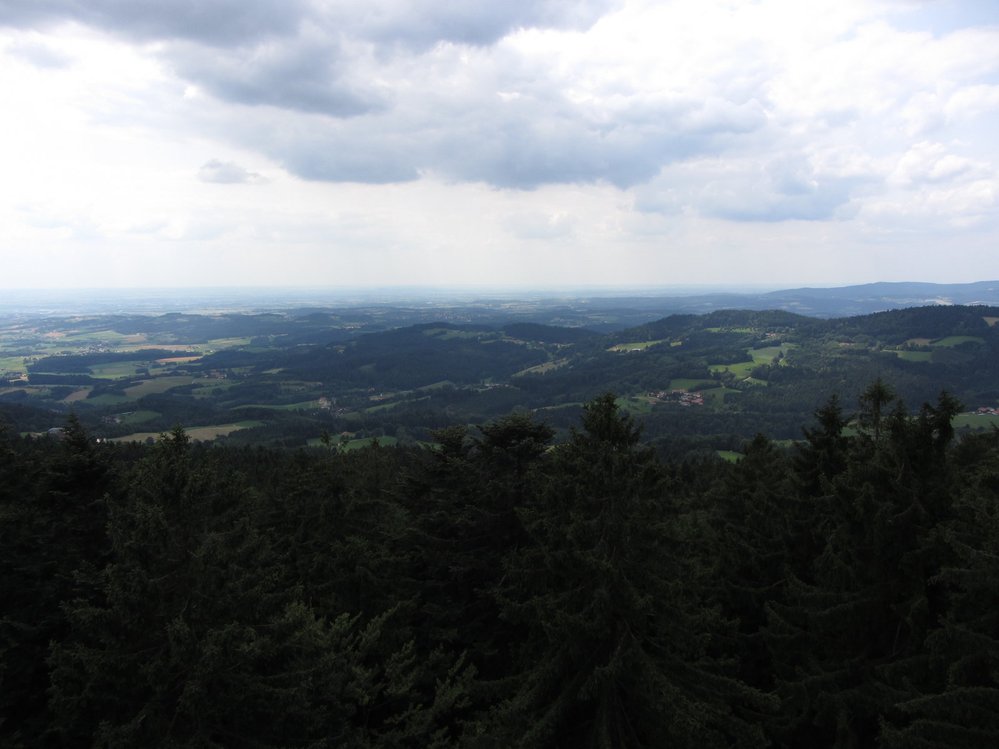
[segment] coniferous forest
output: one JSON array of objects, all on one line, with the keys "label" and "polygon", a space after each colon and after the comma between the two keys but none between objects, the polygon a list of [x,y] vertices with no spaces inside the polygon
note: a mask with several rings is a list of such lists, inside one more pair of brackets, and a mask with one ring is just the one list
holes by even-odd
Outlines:
[{"label": "coniferous forest", "polygon": [[999,747],[999,431],[956,437],[950,420],[961,406],[947,394],[912,411],[879,379],[853,404],[829,398],[791,449],[758,435],[736,463],[695,456],[669,463],[642,442],[641,427],[607,394],[589,402],[577,427],[557,445],[551,427],[520,412],[481,425],[437,430],[435,448],[372,446],[350,452],[201,445],[177,428],[152,446],[97,444],[72,417],[61,439],[0,436],[0,744],[13,747],[699,747]]}]

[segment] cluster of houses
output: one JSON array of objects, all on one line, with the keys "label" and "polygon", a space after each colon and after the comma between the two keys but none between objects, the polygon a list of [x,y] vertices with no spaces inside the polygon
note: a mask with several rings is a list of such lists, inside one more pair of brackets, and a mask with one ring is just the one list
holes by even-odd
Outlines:
[{"label": "cluster of houses", "polygon": [[974,413],[977,415],[986,415],[999,416],[999,408],[992,406],[982,406],[977,409]]},{"label": "cluster of houses", "polygon": [[704,398],[702,393],[698,391],[689,392],[684,390],[675,389],[666,391],[668,390],[650,392],[648,396],[662,402],[673,403],[677,403],[682,407],[699,406],[704,406]]}]

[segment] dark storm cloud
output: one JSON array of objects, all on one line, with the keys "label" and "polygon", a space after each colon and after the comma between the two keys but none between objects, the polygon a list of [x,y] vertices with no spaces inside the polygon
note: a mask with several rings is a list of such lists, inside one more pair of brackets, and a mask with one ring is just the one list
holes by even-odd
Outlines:
[{"label": "dark storm cloud", "polygon": [[73,21],[133,38],[166,40],[175,39],[193,40],[212,45],[243,45],[259,38],[293,35],[304,21],[338,33],[380,41],[397,41],[423,47],[445,41],[473,44],[491,44],[516,28],[531,27],[583,29],[592,24],[613,4],[612,0],[537,0],[527,3],[483,2],[479,0],[452,0],[448,2],[414,2],[403,0],[340,1],[323,3],[306,0],[6,0],[0,4],[0,24],[22,27]]},{"label": "dark storm cloud", "polygon": [[528,27],[584,28],[592,24],[609,5],[609,0],[542,0],[530,3],[483,3],[476,0],[413,3],[405,0],[369,0],[365,2],[311,2],[304,0],[89,0],[8,0],[0,5],[0,23],[20,27],[42,27],[70,20],[129,38],[164,42],[159,54],[179,75],[221,100],[254,106],[263,105],[337,117],[351,117],[385,108],[389,87],[359,73],[357,56],[367,46],[390,53],[392,46],[423,49],[442,41],[478,45],[493,43],[514,29]]},{"label": "dark storm cloud", "polygon": [[620,105],[613,118],[599,111],[589,111],[567,100],[554,86],[547,88],[539,83],[532,95],[503,101],[493,91],[467,101],[426,96],[400,102],[393,111],[349,120],[331,120],[274,118],[263,127],[243,130],[244,145],[266,151],[296,175],[313,180],[384,183],[409,180],[430,173],[449,180],[481,182],[503,188],[532,189],[547,184],[608,182],[624,189],[655,177],[664,165],[701,153],[725,150],[734,139],[751,135],[765,125],[765,117],[756,103],[723,106],[701,101],[635,102],[628,106]]},{"label": "dark storm cloud", "polygon": [[263,125],[258,122],[237,134],[244,146],[266,153],[291,173],[309,181],[347,182],[382,184],[406,182],[418,179],[421,160],[411,140],[399,134],[384,121],[334,120],[326,118],[291,118],[279,115]]},{"label": "dark storm cloud", "polygon": [[601,111],[588,111],[564,99],[554,89],[509,111],[499,109],[479,118],[476,127],[458,131],[454,144],[440,144],[434,159],[443,172],[460,179],[478,180],[503,187],[532,188],[549,183],[581,183],[605,181],[625,189],[653,178],[664,165],[702,152],[723,150],[730,138],[753,132],[765,124],[765,119],[756,102],[706,111],[706,103],[691,101],[636,102],[620,107],[611,118]]},{"label": "dark storm cloud", "polygon": [[[627,79],[605,84],[581,97],[568,94],[577,81],[539,66],[539,59],[511,45],[493,44],[514,30],[529,27],[588,29],[611,4],[605,0],[540,0],[530,3],[388,0],[325,3],[302,0],[13,0],[0,5],[0,21],[23,26],[73,20],[130,38],[157,40],[156,54],[182,78],[218,100],[256,108],[227,112],[215,135],[267,154],[293,173],[308,180],[381,184],[418,179],[422,174],[515,189],[533,189],[546,184],[607,182],[623,189],[653,180],[665,165],[706,154],[720,154],[766,127],[766,113],[749,91],[727,98],[706,85],[682,95],[651,90],[635,93]],[[765,220],[789,207],[818,216],[835,203],[835,192],[785,194],[768,181],[761,193],[782,196],[751,208],[745,216]],[[700,196],[706,211],[735,218],[746,204],[723,192]],[[217,166],[201,172],[209,181],[242,181]]]},{"label": "dark storm cloud", "polygon": [[491,44],[518,28],[586,29],[616,3],[611,0],[534,0],[530,2],[482,2],[478,0],[452,0],[448,2],[420,3],[404,0],[373,0],[362,5],[335,4],[328,17],[351,28],[360,35],[373,40],[406,44],[416,47],[427,47],[441,41],[478,45]]},{"label": "dark storm cloud", "polygon": [[293,32],[309,5],[303,0],[5,0],[0,6],[0,24],[23,27],[72,21],[98,28],[110,33],[138,39],[189,39],[215,45],[243,44],[250,40]]},{"label": "dark storm cloud", "polygon": [[338,117],[350,117],[384,107],[382,93],[349,80],[350,62],[344,60],[335,41],[313,40],[282,44],[265,43],[249,48],[222,50],[201,45],[174,46],[168,54],[174,68],[183,77],[192,81],[213,95],[226,101],[250,105],[266,105],[304,112],[320,113]]}]

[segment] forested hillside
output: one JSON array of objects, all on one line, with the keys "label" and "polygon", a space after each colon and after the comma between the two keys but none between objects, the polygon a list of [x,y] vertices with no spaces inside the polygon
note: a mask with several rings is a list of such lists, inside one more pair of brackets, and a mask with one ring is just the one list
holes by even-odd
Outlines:
[{"label": "forested hillside", "polygon": [[[931,401],[945,388],[966,405],[958,429],[986,429],[999,420],[999,307],[939,305],[827,320],[780,311],[719,310],[705,315],[677,314],[611,333],[512,320],[489,324],[437,321],[391,328],[394,319],[362,309],[339,313],[298,310],[294,314],[129,316],[24,321],[0,330],[0,411],[20,434],[57,428],[71,411],[100,439],[145,441],[180,424],[194,440],[223,440],[232,445],[319,446],[326,433],[357,447],[373,438],[410,445],[432,442],[432,431],[454,423],[481,424],[520,409],[555,428],[560,442],[581,417],[583,404],[607,390],[619,394],[621,407],[644,422],[646,439],[668,454],[733,449],[759,431],[781,441],[798,438],[802,422],[833,393],[852,403],[868,382],[880,377],[910,404]],[[438,308],[420,314],[458,317],[463,311]]]},{"label": "forested hillside", "polygon": [[434,448],[369,446],[359,450],[288,450],[196,444],[179,428],[152,445],[96,443],[74,417],[61,437],[0,436],[0,679],[0,743],[5,746],[208,747],[993,747],[999,744],[999,431],[957,436],[951,422],[961,406],[946,392],[911,412],[884,381],[875,378],[848,411],[833,396],[814,415],[797,447],[783,448],[761,435],[746,443],[734,464],[711,457],[665,462],[643,442],[640,426],[609,394],[588,401],[568,438],[553,446],[553,429],[522,410],[481,424],[438,429]]}]

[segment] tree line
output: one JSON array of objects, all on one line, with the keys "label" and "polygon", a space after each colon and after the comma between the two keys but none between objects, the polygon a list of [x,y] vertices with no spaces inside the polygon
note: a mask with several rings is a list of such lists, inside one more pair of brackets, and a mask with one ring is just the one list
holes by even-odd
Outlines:
[{"label": "tree line", "polygon": [[149,447],[97,445],[72,417],[61,440],[0,437],[0,742],[7,746],[218,747],[994,747],[999,738],[999,432],[956,437],[950,422],[960,405],[946,393],[913,413],[878,379],[863,392],[854,419],[834,396],[818,411],[795,449],[782,449],[761,434],[747,444],[737,464],[706,458],[665,461],[643,442],[640,428],[607,393],[589,402],[567,440],[553,445],[553,429],[522,412],[474,428],[453,426],[437,430],[435,449],[370,447],[359,451],[226,448],[196,444],[179,428]]}]

